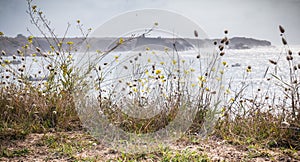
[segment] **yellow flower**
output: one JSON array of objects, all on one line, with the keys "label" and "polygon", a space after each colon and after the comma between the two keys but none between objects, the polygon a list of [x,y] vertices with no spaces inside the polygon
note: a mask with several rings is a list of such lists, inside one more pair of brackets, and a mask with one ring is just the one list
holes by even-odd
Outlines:
[{"label": "yellow flower", "polygon": [[156,75],[157,73],[157,75],[161,73],[161,70],[157,69],[155,72]]},{"label": "yellow flower", "polygon": [[192,87],[195,87],[197,85],[195,84],[191,84]]},{"label": "yellow flower", "polygon": [[227,65],[227,62],[225,61],[221,63],[225,66]]},{"label": "yellow flower", "polygon": [[160,75],[160,79],[164,79],[165,78],[164,75]]},{"label": "yellow flower", "polygon": [[75,43],[71,41],[70,41],[66,43],[69,45],[73,45]]},{"label": "yellow flower", "polygon": [[206,82],[206,80],[204,76],[200,76],[199,75],[198,80],[202,82]]},{"label": "yellow flower", "polygon": [[161,66],[162,65],[166,64],[164,62],[160,62]]},{"label": "yellow flower", "polygon": [[5,34],[2,32],[0,32],[0,36],[3,36]]},{"label": "yellow flower", "polygon": [[135,92],[137,92],[138,91],[136,87],[134,87],[131,89]]},{"label": "yellow flower", "polygon": [[119,44],[123,44],[124,43],[124,39],[122,38],[119,39]]},{"label": "yellow flower", "polygon": [[176,60],[172,60],[172,63],[175,64],[178,62]]},{"label": "yellow flower", "polygon": [[36,56],[35,52],[33,55],[32,53],[32,57],[36,57]]},{"label": "yellow flower", "polygon": [[7,64],[10,64],[10,60],[5,60],[3,61]]},{"label": "yellow flower", "polygon": [[151,49],[148,47],[146,47],[146,50],[149,51]]},{"label": "yellow flower", "polygon": [[191,72],[195,72],[195,69],[191,68],[190,70]]},{"label": "yellow flower", "polygon": [[150,57],[148,60],[149,64],[151,61]]},{"label": "yellow flower", "polygon": [[118,56],[114,56],[115,59],[118,59],[120,57]]},{"label": "yellow flower", "polygon": [[79,18],[76,22],[79,24],[80,22]]},{"label": "yellow flower", "polygon": [[229,98],[231,99],[228,101],[233,102],[236,100],[234,98]]},{"label": "yellow flower", "polygon": [[224,72],[223,70],[222,70],[220,70],[220,74],[222,74],[223,76]]},{"label": "yellow flower", "polygon": [[155,22],[154,25],[157,26],[158,26],[158,22]]},{"label": "yellow flower", "polygon": [[211,90],[207,87],[204,89],[207,91]]},{"label": "yellow flower", "polygon": [[230,90],[228,89],[227,88],[225,92],[228,94],[230,93]]}]

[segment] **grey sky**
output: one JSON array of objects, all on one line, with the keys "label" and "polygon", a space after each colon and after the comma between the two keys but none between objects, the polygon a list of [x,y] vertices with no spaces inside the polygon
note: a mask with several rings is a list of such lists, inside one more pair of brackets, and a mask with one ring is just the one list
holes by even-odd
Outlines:
[{"label": "grey sky", "polygon": [[[189,0],[151,0],[147,1],[143,0],[88,0],[84,1],[80,0],[50,0],[46,1],[34,1],[44,12],[59,35],[63,34],[69,21],[72,25],[69,36],[81,36],[75,26],[77,18],[81,20],[85,27],[95,29],[100,25],[114,17],[128,11],[148,8],[165,9],[176,12],[193,20],[207,33],[210,38],[218,38],[223,36],[223,30],[228,28],[230,37],[237,36],[243,36],[269,40],[274,44],[280,44],[280,39],[278,29],[279,24],[283,25],[286,29],[286,33],[290,44],[300,44],[300,0]],[[0,0],[0,30],[9,36],[15,36],[20,33],[26,35],[30,34],[25,30],[28,28],[38,34],[34,28],[30,23],[28,15],[26,14],[27,4],[25,0]]]}]

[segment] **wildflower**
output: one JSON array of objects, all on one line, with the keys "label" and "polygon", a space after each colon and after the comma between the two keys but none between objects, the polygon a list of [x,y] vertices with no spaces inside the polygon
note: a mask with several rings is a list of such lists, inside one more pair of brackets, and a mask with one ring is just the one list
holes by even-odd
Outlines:
[{"label": "wildflower", "polygon": [[231,99],[228,101],[233,102],[236,100],[234,98],[229,98]]},{"label": "wildflower", "polygon": [[225,61],[221,63],[225,66],[227,65],[227,62]]},{"label": "wildflower", "polygon": [[252,70],[251,66],[248,66],[246,70],[247,72],[251,72]]},{"label": "wildflower", "polygon": [[164,75],[160,75],[159,77],[160,79],[164,79],[166,77]]},{"label": "wildflower", "polygon": [[193,84],[190,85],[193,87],[195,87],[197,85],[193,83]]},{"label": "wildflower", "polygon": [[12,62],[9,60],[4,60],[4,63],[9,64]]},{"label": "wildflower", "polygon": [[117,60],[119,57],[120,56],[115,56],[113,57]]},{"label": "wildflower", "polygon": [[210,91],[210,90],[207,86],[205,89],[206,91]]},{"label": "wildflower", "polygon": [[176,65],[175,64],[178,62],[176,60],[172,60],[172,64]]},{"label": "wildflower", "polygon": [[166,64],[164,62],[160,62],[161,66],[162,65]]},{"label": "wildflower", "polygon": [[204,76],[200,76],[199,75],[198,80],[202,82],[206,82],[206,80]]},{"label": "wildflower", "polygon": [[151,49],[148,47],[146,47],[146,50],[149,51]]},{"label": "wildflower", "polygon": [[5,34],[2,32],[0,32],[0,36],[3,36]]},{"label": "wildflower", "polygon": [[131,89],[135,92],[137,92],[138,91],[136,87],[134,87]]},{"label": "wildflower", "polygon": [[220,74],[223,75],[224,73],[224,71],[222,70],[220,70]]},{"label": "wildflower", "polygon": [[28,42],[31,43],[32,43],[33,37],[34,36],[29,36],[28,38]]},{"label": "wildflower", "polygon": [[121,44],[125,43],[124,42],[124,39],[122,38],[120,38],[118,43]]},{"label": "wildflower", "polygon": [[225,93],[228,94],[230,94],[230,90],[228,89],[226,89]]},{"label": "wildflower", "polygon": [[66,43],[69,45],[73,45],[75,43],[71,41],[70,41]]},{"label": "wildflower", "polygon": [[34,53],[33,52],[32,57],[36,57],[36,54]]},{"label": "wildflower", "polygon": [[161,70],[157,69],[156,71],[155,69],[155,74],[157,74],[157,75],[161,73]]}]

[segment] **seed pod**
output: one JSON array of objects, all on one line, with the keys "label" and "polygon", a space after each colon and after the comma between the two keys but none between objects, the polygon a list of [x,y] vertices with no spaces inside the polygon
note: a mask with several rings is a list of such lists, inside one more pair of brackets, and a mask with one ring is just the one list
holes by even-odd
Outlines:
[{"label": "seed pod", "polygon": [[295,72],[297,70],[297,66],[295,64],[294,68]]},{"label": "seed pod", "polygon": [[225,45],[228,45],[229,44],[229,40],[228,39],[225,43]]},{"label": "seed pod", "polygon": [[280,25],[279,24],[279,29],[281,33],[284,33],[285,32],[284,28]]},{"label": "seed pod", "polygon": [[219,50],[222,51],[223,51],[224,47],[223,45],[219,45]]},{"label": "seed pod", "polygon": [[39,47],[36,47],[37,52],[40,52],[41,51]]},{"label": "seed pod", "polygon": [[287,43],[286,39],[282,37],[282,41],[283,45],[287,45]]},{"label": "seed pod", "polygon": [[277,65],[277,62],[272,60],[269,60],[269,62],[275,65]]},{"label": "seed pod", "polygon": [[3,50],[1,51],[2,55],[4,55],[5,57],[6,53],[4,50]]},{"label": "seed pod", "polygon": [[195,29],[194,31],[194,36],[197,37],[198,37],[198,33]]}]

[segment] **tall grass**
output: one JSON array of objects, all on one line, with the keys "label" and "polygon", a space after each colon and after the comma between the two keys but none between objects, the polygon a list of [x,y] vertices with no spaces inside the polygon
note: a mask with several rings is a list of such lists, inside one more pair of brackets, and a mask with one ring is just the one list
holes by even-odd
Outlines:
[{"label": "tall grass", "polygon": [[[82,36],[82,41],[78,43],[67,41],[67,33],[69,25],[63,38],[58,38],[51,27],[50,22],[31,0],[28,0],[28,13],[32,21],[49,45],[50,50],[42,49],[35,37],[30,36],[27,43],[12,56],[14,60],[21,59],[21,64],[17,66],[12,65],[11,61],[7,59],[5,50],[2,50],[1,65],[0,108],[0,138],[7,138],[9,134],[14,137],[19,133],[41,132],[56,129],[71,130],[82,126],[79,120],[85,121],[84,126],[92,126],[98,119],[96,112],[100,112],[108,118],[108,122],[127,132],[142,134],[154,132],[167,126],[179,116],[183,119],[189,117],[190,126],[186,133],[202,135],[212,132],[222,138],[238,143],[245,143],[249,144],[258,143],[271,147],[277,146],[291,147],[299,149],[300,130],[299,75],[300,65],[295,60],[296,54],[289,48],[283,27],[279,27],[284,50],[278,60],[271,60],[264,79],[268,82],[268,86],[258,90],[254,97],[245,94],[250,86],[244,82],[238,87],[232,87],[224,84],[224,76],[228,67],[226,60],[222,60],[229,43],[228,30],[224,31],[225,37],[218,42],[211,42],[216,46],[208,59],[204,59],[205,53],[201,51],[195,51],[195,56],[189,60],[182,58],[174,42],[173,47],[163,49],[163,54],[159,54],[147,47],[142,47],[126,57],[120,56],[113,56],[113,51],[129,42],[142,36],[138,35],[131,38],[121,38],[115,41],[111,49],[103,52],[95,51],[91,53],[85,52],[90,58],[73,61],[73,57],[79,47],[83,47],[82,51],[90,49],[88,37],[91,30],[84,30],[81,22],[77,20],[77,26]],[[74,96],[78,92],[87,92],[92,89],[98,94],[92,106],[86,106],[90,109],[83,109],[77,106],[85,107],[84,103],[75,103]],[[32,73],[31,64],[38,64],[42,68],[36,73]],[[249,78],[252,70],[250,64],[245,70],[245,81]],[[35,82],[30,81],[30,76],[35,76],[41,79]],[[274,87],[285,96],[279,96],[270,87]],[[87,101],[86,96],[78,96]],[[285,73],[283,69],[288,69],[289,73]],[[139,109],[148,108],[146,112]],[[282,63],[283,58],[288,64]],[[189,68],[196,65],[197,69]],[[108,61],[103,61],[107,58],[112,58]],[[152,32],[153,28],[145,32]],[[194,31],[196,38],[198,33]]]}]

